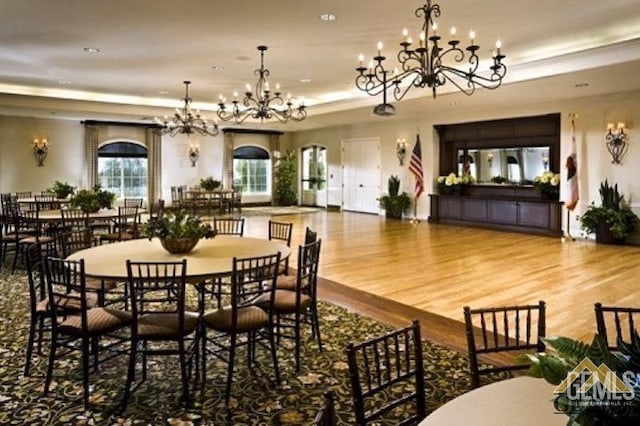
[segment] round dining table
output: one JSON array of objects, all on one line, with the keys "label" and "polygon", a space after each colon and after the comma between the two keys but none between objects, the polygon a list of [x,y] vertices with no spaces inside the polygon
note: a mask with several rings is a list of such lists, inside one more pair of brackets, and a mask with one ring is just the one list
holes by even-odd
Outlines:
[{"label": "round dining table", "polygon": [[444,426],[459,425],[494,426],[566,426],[568,419],[566,415],[556,412],[553,403],[555,387],[542,379],[523,376],[492,383],[473,390],[454,399],[437,409],[420,422],[418,426]]},{"label": "round dining table", "polygon": [[192,282],[231,275],[233,267],[233,257],[241,258],[271,255],[281,252],[281,259],[289,258],[291,251],[283,241],[256,238],[221,235],[210,239],[201,239],[193,250],[185,254],[171,254],[164,249],[157,238],[151,239],[139,239],[102,245],[78,251],[69,256],[70,260],[84,259],[86,275],[97,279],[122,281],[127,279],[126,261],[159,262],[178,261],[182,259],[187,259],[187,279]]}]

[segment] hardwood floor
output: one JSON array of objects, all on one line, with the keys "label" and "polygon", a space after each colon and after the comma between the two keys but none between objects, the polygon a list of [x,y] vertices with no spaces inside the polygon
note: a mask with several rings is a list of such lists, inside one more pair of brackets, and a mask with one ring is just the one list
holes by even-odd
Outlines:
[{"label": "hardwood floor", "polygon": [[[547,302],[547,335],[565,335],[589,341],[595,331],[594,304],[640,306],[640,251],[639,247],[598,245],[581,237],[572,242],[563,242],[558,238],[422,223],[413,225],[407,221],[388,221],[379,216],[345,212],[324,212],[320,213],[273,217],[277,221],[294,222],[293,247],[301,243],[306,225],[316,230],[323,243],[319,275],[329,281],[320,282],[320,296],[386,322],[404,324],[417,314],[423,315],[423,327],[432,339],[456,348],[466,349],[462,321],[462,306],[481,307],[536,303],[539,299]],[[250,217],[246,235],[265,236],[268,218]],[[290,265],[296,265],[295,254]]]}]

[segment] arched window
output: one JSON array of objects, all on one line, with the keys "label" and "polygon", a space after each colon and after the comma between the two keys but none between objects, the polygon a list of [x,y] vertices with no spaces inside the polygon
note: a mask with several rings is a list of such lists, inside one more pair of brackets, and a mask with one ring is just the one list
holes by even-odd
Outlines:
[{"label": "arched window", "polygon": [[245,146],[234,149],[234,158],[233,162],[234,170],[234,184],[241,187],[242,194],[259,194],[264,195],[266,194],[271,195],[271,166],[268,153],[265,149],[255,146]]},{"label": "arched window", "polygon": [[126,142],[114,142],[102,146],[98,150],[98,181],[103,189],[113,192],[120,198],[133,197],[142,198],[146,198],[148,185],[147,176],[147,149],[143,146],[134,143]]}]

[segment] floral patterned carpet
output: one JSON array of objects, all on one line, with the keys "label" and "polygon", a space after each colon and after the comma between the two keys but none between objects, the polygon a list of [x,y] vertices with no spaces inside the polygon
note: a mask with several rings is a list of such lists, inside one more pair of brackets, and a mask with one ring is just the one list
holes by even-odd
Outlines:
[{"label": "floral patterned carpet", "polygon": [[[251,371],[247,368],[244,353],[239,353],[232,391],[232,410],[224,409],[226,364],[220,362],[209,368],[205,399],[198,397],[192,410],[182,408],[179,401],[181,390],[177,357],[151,359],[148,379],[134,393],[125,412],[117,413],[114,406],[122,399],[127,359],[121,357],[102,365],[100,370],[91,376],[92,392],[92,411],[85,412],[82,405],[82,389],[78,358],[74,357],[56,363],[53,389],[47,397],[42,397],[46,356],[37,357],[30,377],[23,377],[23,372],[29,320],[27,283],[25,275],[0,273],[0,391],[0,424],[61,425],[93,424],[98,425],[188,425],[195,424],[220,425],[309,425],[321,405],[325,388],[332,388],[337,395],[336,407],[340,424],[353,424],[352,404],[345,350],[347,343],[361,341],[388,331],[390,327],[328,303],[320,302],[320,314],[324,351],[320,353],[305,327],[301,372],[295,374],[293,350],[285,339],[279,349],[282,383],[279,387],[272,382],[273,373],[269,355],[265,350],[257,349],[257,366]],[[466,356],[425,341],[423,347],[426,374],[427,408],[431,411],[469,389]],[[386,424],[395,424],[404,414],[396,410]]]}]

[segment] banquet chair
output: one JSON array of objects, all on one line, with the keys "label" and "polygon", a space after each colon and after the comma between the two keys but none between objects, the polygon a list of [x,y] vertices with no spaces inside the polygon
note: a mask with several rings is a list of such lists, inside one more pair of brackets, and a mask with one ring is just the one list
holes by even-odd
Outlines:
[{"label": "banquet chair", "polygon": [[[293,226],[293,223],[286,223],[269,220],[268,227],[268,240],[279,240],[284,241],[287,247],[291,247],[291,242]],[[279,270],[279,275],[289,275],[289,257],[281,261],[281,266]]]},{"label": "banquet chair", "polygon": [[18,200],[32,198],[32,192],[30,191],[22,191],[20,192],[16,192],[15,195]]},{"label": "banquet chair", "polygon": [[242,237],[244,234],[244,228],[245,218],[214,218],[213,223],[213,227],[217,234],[218,235],[234,235]]},{"label": "banquet chair", "polygon": [[[426,417],[425,382],[422,349],[419,322],[415,319],[411,325],[368,340],[359,344],[349,343],[346,350],[352,391],[356,426],[363,426],[383,419],[385,415],[397,407],[405,407],[410,412],[414,412],[398,425],[416,424]],[[388,395],[389,400],[381,399],[384,395]]]},{"label": "banquet chair", "polygon": [[[276,317],[276,333],[278,345],[281,338],[292,338],[295,343],[295,358],[296,372],[300,371],[301,325],[306,323],[311,326],[312,336],[316,339],[320,353],[322,350],[322,345],[317,306],[317,280],[319,260],[321,248],[321,240],[298,247],[298,263],[295,277],[278,277],[275,294],[263,294],[254,302],[265,309],[272,309]],[[293,330],[293,335],[286,334],[285,330]]]},{"label": "banquet chair", "polygon": [[[80,350],[81,358],[84,408],[90,411],[90,388],[89,380],[91,363],[95,372],[100,364],[124,353],[122,346],[129,341],[129,333],[123,330],[129,329],[132,321],[132,313],[115,309],[91,306],[85,283],[84,260],[67,260],[51,257],[45,258],[46,282],[49,308],[51,312],[51,344],[44,388],[45,397],[50,389],[56,359],[68,360],[71,352]],[[77,308],[73,315],[68,315],[70,307]],[[93,354],[93,363],[89,361]]]},{"label": "banquet chair", "polygon": [[62,226],[64,230],[90,229],[89,213],[77,208],[70,208],[68,209],[62,209],[60,210],[62,221]]},{"label": "banquet chair", "polygon": [[140,210],[143,206],[143,198],[125,198],[124,201],[124,207],[136,207]]},{"label": "banquet chair", "polygon": [[597,333],[603,338],[610,350],[618,350],[618,342],[621,340],[628,343],[632,341],[633,337],[637,331],[636,321],[640,322],[640,307],[603,306],[601,303],[595,303],[595,312],[597,329]]},{"label": "banquet chair", "polygon": [[325,390],[323,397],[324,397],[322,406],[315,416],[313,421],[312,426],[337,426],[337,419],[335,409],[335,405],[334,401],[335,395],[333,390]]},{"label": "banquet chair", "polygon": [[57,256],[57,249],[56,238],[49,235],[44,235],[42,223],[39,218],[39,210],[25,210],[20,213],[16,212],[14,218],[15,222],[17,226],[14,230],[16,237],[23,236],[23,238],[19,238],[17,252],[12,267],[12,274],[17,265],[17,261],[19,257],[25,259],[28,247],[33,244],[37,244],[48,256]]},{"label": "banquet chair", "polygon": [[[280,260],[280,252],[274,255],[240,258],[234,258],[231,281],[231,296],[230,305],[203,314],[201,323],[202,359],[202,389],[203,397],[206,389],[207,367],[207,355],[211,354],[227,363],[227,375],[225,405],[229,407],[237,347],[246,346],[248,363],[250,368],[254,358],[256,345],[260,344],[270,350],[277,384],[280,384],[280,377],[275,339],[273,326],[274,322],[272,306],[278,267]],[[263,294],[270,294],[270,308],[266,311],[255,305],[254,300]],[[240,339],[243,334],[247,339]]]},{"label": "banquet chair", "polygon": [[317,239],[317,232],[313,231],[308,227],[306,227],[305,232],[304,244],[308,244],[316,241]]},{"label": "banquet chair", "polygon": [[[127,260],[128,285],[132,318],[131,347],[125,395],[122,404],[125,408],[131,393],[147,379],[147,360],[149,356],[177,356],[179,360],[182,386],[182,397],[187,407],[191,404],[190,386],[189,381],[194,363],[194,357],[197,364],[199,313],[186,311],[185,304],[187,261],[183,259],[176,262],[138,262]],[[139,354],[142,354],[142,380],[134,385],[136,378],[136,366]]]},{"label": "banquet chair", "polygon": [[115,242],[132,240],[138,237],[138,207],[122,207],[118,207],[118,214],[113,225],[113,232],[100,235],[100,242],[105,241],[110,243]]},{"label": "banquet chair", "polygon": [[26,222],[21,222],[18,203],[16,197],[11,194],[2,194],[2,214],[1,218],[2,222],[0,253],[0,264],[3,264],[9,253],[12,253],[14,257],[12,264],[12,274],[15,270],[15,257],[19,255],[18,250],[18,245],[20,240],[32,235],[36,229],[31,229],[26,226]]},{"label": "banquet chair", "polygon": [[463,308],[468,348],[471,380],[471,387],[476,388],[480,386],[480,376],[488,374],[507,371],[524,370],[529,368],[528,364],[518,363],[514,360],[512,364],[501,362],[501,366],[481,366],[479,362],[479,356],[490,354],[508,354],[517,355],[527,352],[544,352],[545,348],[543,340],[546,329],[546,309],[545,302],[539,301],[538,305],[528,305],[472,309],[467,306]]},{"label": "banquet chair", "polygon": [[35,195],[34,198],[36,209],[40,211],[47,210],[52,210],[60,208],[60,202],[56,198],[54,194],[42,194],[40,195]]}]

